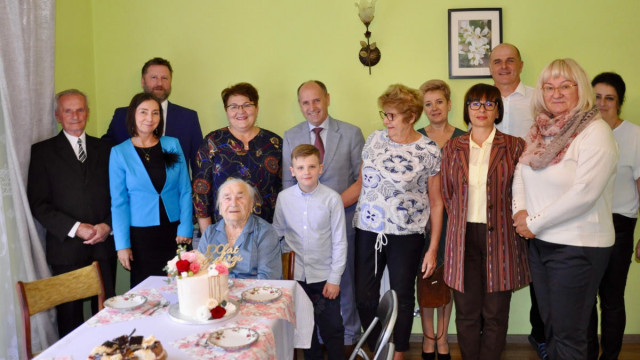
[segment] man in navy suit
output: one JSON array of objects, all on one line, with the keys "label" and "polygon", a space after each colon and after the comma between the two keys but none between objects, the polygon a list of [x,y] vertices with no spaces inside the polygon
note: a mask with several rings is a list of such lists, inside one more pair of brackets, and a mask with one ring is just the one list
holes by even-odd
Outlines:
[{"label": "man in navy suit", "polygon": [[[190,109],[168,102],[168,98],[171,92],[172,68],[168,60],[156,57],[146,62],[142,69],[141,85],[144,92],[153,94],[161,103],[163,110],[165,135],[178,138],[185,157],[189,159],[192,170],[195,165],[195,156],[203,140],[202,133],[197,113]],[[125,125],[125,120],[128,107],[122,107],[116,109],[106,134],[101,138],[116,145],[126,140],[130,137]]]},{"label": "man in navy suit", "polygon": [[[364,145],[364,138],[360,129],[353,125],[332,118],[328,113],[328,107],[330,103],[330,97],[324,84],[316,79],[303,83],[298,89],[298,100],[301,111],[306,120],[286,131],[284,135],[283,146],[283,189],[296,184],[296,180],[287,169],[291,166],[291,152],[299,144],[310,144],[323,147],[322,153],[324,170],[319,179],[321,183],[341,194],[345,209],[348,247],[347,264],[341,280],[341,309],[345,331],[344,345],[352,345],[356,343],[361,333],[361,326],[355,305],[354,271],[355,233],[352,222],[359,193],[345,192],[359,177],[362,149]],[[317,131],[322,141],[321,146],[317,143]]]},{"label": "man in navy suit", "polygon": [[[46,257],[54,276],[89,265],[94,261],[99,261],[107,298],[115,295],[116,256],[113,237],[111,235],[111,219],[108,165],[109,167],[110,144],[99,139],[86,134],[84,130],[89,113],[86,95],[76,89],[64,91],[56,95],[55,117],[63,129],[58,135],[32,146],[27,187],[27,194],[33,216],[46,228]],[[82,299],[57,306],[59,336],[61,337],[83,323]],[[92,300],[92,309],[97,312],[97,299]]]}]

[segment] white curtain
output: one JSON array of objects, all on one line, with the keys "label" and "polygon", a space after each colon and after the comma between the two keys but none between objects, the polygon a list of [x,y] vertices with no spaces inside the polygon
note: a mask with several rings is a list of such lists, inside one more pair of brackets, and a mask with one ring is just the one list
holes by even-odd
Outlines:
[{"label": "white curtain", "polygon": [[[15,359],[24,358],[20,347],[22,329],[19,306],[14,286],[17,280],[30,281],[50,275],[46,262],[43,243],[31,215],[25,191],[31,144],[55,135],[56,127],[52,114],[54,89],[54,76],[55,0],[0,0],[0,280],[0,353],[0,359]],[[32,337],[34,350],[45,348],[57,337],[49,312],[32,318]]]}]

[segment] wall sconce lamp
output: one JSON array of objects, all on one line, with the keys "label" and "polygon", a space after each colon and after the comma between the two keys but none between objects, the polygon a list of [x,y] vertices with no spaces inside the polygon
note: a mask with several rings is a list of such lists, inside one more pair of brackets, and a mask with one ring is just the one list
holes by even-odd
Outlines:
[{"label": "wall sconce lamp", "polygon": [[358,14],[360,19],[366,27],[366,31],[364,34],[366,38],[366,41],[360,41],[361,47],[359,54],[359,59],[362,64],[369,67],[369,74],[371,74],[371,67],[376,65],[380,61],[381,53],[375,42],[370,43],[371,32],[369,30],[369,26],[374,18],[375,6],[376,0],[359,0],[359,3],[355,3],[356,7],[358,7]]}]

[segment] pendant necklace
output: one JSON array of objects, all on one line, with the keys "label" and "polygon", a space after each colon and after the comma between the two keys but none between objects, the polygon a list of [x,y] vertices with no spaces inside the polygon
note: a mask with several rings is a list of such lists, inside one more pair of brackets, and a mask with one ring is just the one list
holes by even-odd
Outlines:
[{"label": "pendant necklace", "polygon": [[150,162],[150,154],[151,148],[145,148],[141,147],[140,149],[141,149],[144,155],[144,158],[146,162]]}]

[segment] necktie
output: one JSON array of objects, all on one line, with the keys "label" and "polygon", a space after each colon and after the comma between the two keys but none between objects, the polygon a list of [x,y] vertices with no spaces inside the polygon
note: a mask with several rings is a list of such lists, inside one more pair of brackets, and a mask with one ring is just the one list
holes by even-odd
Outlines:
[{"label": "necktie", "polygon": [[79,137],[77,142],[78,146],[78,158],[81,163],[83,163],[86,161],[87,157],[86,153],[83,148],[82,143],[82,141]]},{"label": "necktie", "polygon": [[320,164],[321,162],[322,164],[325,151],[324,146],[320,133],[323,129],[324,128],[318,127],[317,127],[312,130],[315,134],[315,139],[314,146],[319,149],[320,155]]}]

